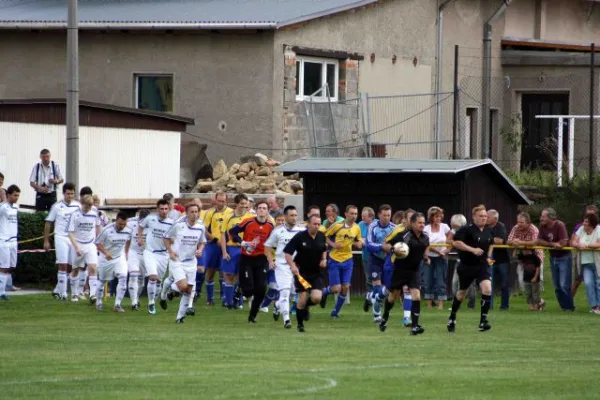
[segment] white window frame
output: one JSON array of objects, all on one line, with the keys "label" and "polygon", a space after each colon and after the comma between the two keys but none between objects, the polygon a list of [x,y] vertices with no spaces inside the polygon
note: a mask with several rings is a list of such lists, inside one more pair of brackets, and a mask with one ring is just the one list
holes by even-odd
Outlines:
[{"label": "white window frame", "polygon": [[[171,73],[149,73],[146,72],[142,73],[133,73],[134,81],[134,108],[139,110],[139,77],[169,77],[172,79],[173,93],[174,97],[175,87],[174,88],[175,80],[175,75]],[[172,110],[173,109],[170,113],[174,113],[175,105],[173,100]],[[152,109],[147,111],[153,111]]]},{"label": "white window frame", "polygon": [[[300,69],[298,74],[299,78],[296,84],[298,88],[298,93],[296,96],[296,101],[302,101],[310,99],[311,92],[307,94],[303,93],[304,87],[304,62],[318,63],[322,64],[322,78],[321,87],[327,84],[327,65],[334,65],[335,74],[334,85],[334,93],[330,93],[330,101],[338,101],[339,89],[339,59],[298,56],[297,55],[296,60]],[[321,96],[317,96],[313,97],[313,101],[328,101],[326,94],[327,93],[321,92]]]}]

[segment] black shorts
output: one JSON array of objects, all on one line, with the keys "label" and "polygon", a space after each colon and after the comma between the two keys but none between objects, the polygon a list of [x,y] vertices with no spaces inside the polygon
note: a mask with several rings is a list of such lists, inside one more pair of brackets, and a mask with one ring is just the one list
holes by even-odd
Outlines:
[{"label": "black shorts", "polygon": [[457,268],[457,272],[459,280],[459,290],[467,290],[470,286],[474,280],[478,286],[482,281],[491,280],[491,268],[489,265],[469,266],[465,265],[461,263]]},{"label": "black shorts", "polygon": [[50,211],[52,206],[57,200],[57,195],[55,191],[48,193],[44,193],[36,192],[36,196],[35,207],[36,211],[40,212],[43,211]]},{"label": "black shorts", "polygon": [[391,281],[391,286],[388,290],[402,290],[405,285],[410,289],[419,289],[421,285],[421,275],[419,270],[404,270],[397,267],[394,271]]},{"label": "black shorts", "polygon": [[304,275],[301,271],[300,275],[311,285],[311,289],[305,289],[299,281],[297,276],[294,276],[294,280],[296,292],[297,293],[309,292],[313,290],[323,290],[323,279],[321,273],[314,274],[308,275]]}]

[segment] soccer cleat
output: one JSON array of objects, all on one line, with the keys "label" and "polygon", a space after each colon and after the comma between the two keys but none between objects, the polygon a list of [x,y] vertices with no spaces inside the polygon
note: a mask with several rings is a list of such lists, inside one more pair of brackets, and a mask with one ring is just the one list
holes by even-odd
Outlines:
[{"label": "soccer cleat", "polygon": [[140,307],[139,303],[135,303],[137,304],[132,304],[131,307],[132,311],[139,311]]},{"label": "soccer cleat", "polygon": [[113,308],[113,310],[114,312],[123,313],[125,312],[125,309],[120,305],[115,305]]},{"label": "soccer cleat", "polygon": [[424,327],[423,329],[420,325],[416,325],[418,326],[412,328],[409,335],[414,336],[424,333]]},{"label": "soccer cleat", "polygon": [[332,311],[330,315],[331,319],[340,319],[340,318],[339,314],[335,313],[335,311]]},{"label": "soccer cleat", "polygon": [[79,297],[76,295],[72,295],[71,297],[71,301],[73,302],[77,302],[79,301]]},{"label": "soccer cleat", "polygon": [[185,319],[185,317],[181,317],[183,318],[180,318],[176,320],[176,324],[183,324]]},{"label": "soccer cleat", "polygon": [[324,309],[326,307],[327,303],[327,296],[322,296],[321,300],[320,301],[320,307]]},{"label": "soccer cleat", "polygon": [[292,326],[291,322],[289,321],[291,320],[286,320],[284,323],[284,328],[286,329],[290,329]]},{"label": "soccer cleat", "polygon": [[279,311],[275,308],[272,315],[273,315],[273,317],[274,321],[278,321],[280,317],[280,315]]},{"label": "soccer cleat", "polygon": [[167,300],[161,299],[159,302],[160,307],[164,310],[167,310],[168,306]]},{"label": "soccer cleat", "polygon": [[411,327],[412,321],[411,323],[411,318],[409,317],[404,317],[403,320],[403,326],[406,327]]},{"label": "soccer cleat", "polygon": [[154,315],[156,315],[156,311],[155,304],[148,304],[148,310],[149,314]]},{"label": "soccer cleat", "polygon": [[487,320],[485,320],[479,324],[479,328],[478,328],[480,332],[482,332],[487,331],[491,329],[491,326]]},{"label": "soccer cleat", "polygon": [[188,309],[187,307],[186,314],[188,316],[195,316],[195,308],[193,307],[189,307]]},{"label": "soccer cleat", "polygon": [[305,331],[305,329],[303,325],[299,325],[298,327],[297,325],[297,331],[300,333],[304,333]]},{"label": "soccer cleat", "polygon": [[53,298],[59,300],[61,296],[60,295],[59,293],[53,292],[52,295]]},{"label": "soccer cleat", "polygon": [[367,293],[367,294],[364,301],[363,306],[363,310],[364,312],[368,312],[371,305],[370,294],[371,293]]},{"label": "soccer cleat", "polygon": [[269,310],[268,307],[263,307],[259,309],[261,310],[259,311],[266,313],[268,313]]},{"label": "soccer cleat", "polygon": [[387,320],[383,319],[382,319],[379,325],[379,328],[381,332],[385,332],[387,328]]},{"label": "soccer cleat", "polygon": [[90,296],[89,301],[90,301],[90,305],[92,305],[96,304],[97,298],[96,300],[96,296]]},{"label": "soccer cleat", "polygon": [[96,309],[97,311],[102,312],[104,308],[103,309],[103,304],[101,303],[96,303]]},{"label": "soccer cleat", "polygon": [[455,331],[456,325],[456,321],[454,320],[449,319],[447,325],[447,329],[449,333],[454,333]]},{"label": "soccer cleat", "polygon": [[380,316],[374,316],[373,318],[373,322],[377,324],[381,323],[382,319],[382,317]]},{"label": "soccer cleat", "polygon": [[0,296],[0,300],[4,300],[6,301],[10,300],[9,296],[5,294],[1,295]]}]

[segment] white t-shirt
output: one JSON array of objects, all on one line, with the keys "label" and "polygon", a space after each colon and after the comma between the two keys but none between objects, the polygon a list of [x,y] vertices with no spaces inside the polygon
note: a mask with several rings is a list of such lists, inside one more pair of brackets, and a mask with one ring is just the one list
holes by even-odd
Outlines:
[{"label": "white t-shirt", "polygon": [[127,226],[120,231],[117,231],[115,223],[111,223],[104,228],[96,240],[96,245],[101,244],[107,252],[111,255],[112,259],[116,259],[122,256],[127,242],[132,240],[132,230]]},{"label": "white t-shirt", "polygon": [[0,204],[0,244],[16,242],[18,235],[18,204],[10,204],[7,202],[3,202],[5,203]]},{"label": "white t-shirt", "polygon": [[145,249],[152,252],[164,252],[166,249],[163,240],[165,234],[173,225],[174,221],[167,217],[164,220],[160,220],[157,214],[149,215],[138,225],[147,230],[146,235]]},{"label": "white t-shirt", "polygon": [[185,263],[196,259],[195,253],[200,243],[206,243],[206,229],[202,222],[199,220],[192,226],[189,225],[187,217],[186,218],[174,224],[170,228],[163,237],[165,238],[173,240],[172,249],[177,255],[179,261]]},{"label": "white t-shirt", "polygon": [[93,243],[96,237],[96,227],[100,225],[100,220],[97,211],[93,210],[93,209],[86,213],[85,214],[81,208],[71,213],[68,229],[68,232],[73,232],[77,242],[83,244]]},{"label": "white t-shirt", "polygon": [[[130,252],[134,252],[139,255],[143,255],[143,249],[138,244],[138,229],[139,221],[138,217],[134,217],[127,220],[127,227],[132,230],[132,235],[130,247]],[[145,231],[143,231],[143,239],[145,240],[147,235]]]},{"label": "white t-shirt", "polygon": [[268,238],[265,243],[265,247],[276,248],[275,255],[275,261],[278,268],[287,266],[287,262],[285,258],[285,254],[283,250],[289,241],[298,233],[307,229],[303,226],[297,225],[290,229],[285,224],[275,228],[272,232]]},{"label": "white t-shirt", "polygon": [[68,237],[68,227],[71,214],[76,211],[80,209],[81,206],[79,202],[74,200],[69,205],[63,200],[57,202],[52,206],[50,211],[45,221],[54,223],[54,232],[56,236]]},{"label": "white t-shirt", "polygon": [[[446,235],[452,230],[446,223],[441,223],[438,232],[431,232],[431,225],[425,225],[424,232],[428,234],[430,244],[439,243],[446,243],[447,239]],[[439,257],[440,255],[434,252],[429,252],[427,257]]]},{"label": "white t-shirt", "polygon": [[179,220],[182,216],[182,213],[179,211],[175,209],[171,209],[173,210],[170,210],[167,216],[172,220],[175,221]]}]

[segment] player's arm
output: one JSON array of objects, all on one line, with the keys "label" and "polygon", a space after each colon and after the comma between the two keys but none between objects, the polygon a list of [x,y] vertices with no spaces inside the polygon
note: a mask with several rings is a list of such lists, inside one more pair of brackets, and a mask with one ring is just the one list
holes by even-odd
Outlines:
[{"label": "player's arm", "polygon": [[50,249],[50,243],[49,238],[51,230],[52,224],[55,223],[56,217],[56,208],[57,207],[53,206],[45,220],[43,236],[44,236],[43,248],[47,251]]},{"label": "player's arm", "polygon": [[222,231],[221,235],[221,239],[219,243],[222,251],[222,255],[224,259],[229,260],[230,258],[229,254],[227,253],[227,249],[228,235],[227,228],[229,224],[230,218],[232,217],[228,218],[223,221],[223,226],[226,228]]},{"label": "player's arm", "polygon": [[247,226],[247,221],[243,221],[238,224],[234,225],[228,232],[228,233],[231,238],[232,242],[243,244],[243,240],[242,239],[239,235],[245,231],[245,227]]},{"label": "player's arm", "polygon": [[104,246],[103,241],[99,241],[97,240],[96,242],[97,250],[104,256],[106,260],[112,260],[112,257],[110,253],[106,250]]},{"label": "player's arm", "polygon": [[138,232],[137,238],[138,246],[141,248],[145,247],[144,246],[144,242],[143,233],[146,225],[145,224],[146,219],[147,221],[147,216],[143,221],[139,221],[138,224]]},{"label": "player's arm", "polygon": [[209,212],[212,210],[208,210],[205,215],[204,218],[204,224],[207,228],[207,230],[205,234],[208,242],[214,242],[214,237],[211,232],[207,231],[210,226],[211,228],[212,218],[214,216],[214,212]]},{"label": "player's arm", "polygon": [[70,216],[69,223],[67,231],[68,231],[68,235],[74,250],[77,255],[81,255],[81,252],[78,246],[78,244],[75,238],[74,231],[75,231],[75,227],[74,223],[75,219],[73,217],[75,213],[72,213]]},{"label": "player's arm", "polygon": [[454,236],[454,239],[452,244],[457,250],[471,253],[478,256],[482,255],[484,252],[482,249],[469,246],[464,243],[465,238],[467,233],[466,228],[467,227],[463,227],[458,230]]},{"label": "player's arm", "polygon": [[383,244],[379,243],[376,242],[376,238],[374,233],[374,229],[377,225],[378,224],[374,222],[369,225],[366,238],[366,246],[369,251],[375,253],[381,251],[379,250],[384,250],[383,248]]},{"label": "player's arm", "polygon": [[176,261],[177,261],[177,254],[172,250],[173,239],[176,235],[176,225],[174,225],[164,234],[163,238],[163,242],[171,260]]}]

